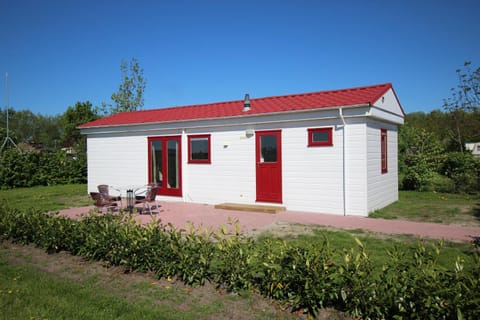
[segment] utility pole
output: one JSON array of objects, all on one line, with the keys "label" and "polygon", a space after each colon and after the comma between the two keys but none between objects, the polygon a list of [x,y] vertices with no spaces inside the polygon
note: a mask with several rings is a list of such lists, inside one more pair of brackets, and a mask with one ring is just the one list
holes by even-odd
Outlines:
[{"label": "utility pole", "polygon": [[18,147],[9,135],[9,99],[8,76],[8,72],[6,72],[5,77],[5,82],[6,102],[6,136],[1,147],[0,148],[0,154],[3,150],[5,146],[6,147],[7,146],[9,142],[15,146],[18,150]]}]

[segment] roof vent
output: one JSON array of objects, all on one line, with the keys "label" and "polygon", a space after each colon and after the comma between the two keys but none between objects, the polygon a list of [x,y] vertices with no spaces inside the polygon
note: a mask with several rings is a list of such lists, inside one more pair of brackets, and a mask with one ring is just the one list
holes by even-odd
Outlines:
[{"label": "roof vent", "polygon": [[243,112],[245,112],[250,111],[251,107],[250,109],[250,98],[248,92],[246,95],[245,93],[244,101],[244,105]]}]

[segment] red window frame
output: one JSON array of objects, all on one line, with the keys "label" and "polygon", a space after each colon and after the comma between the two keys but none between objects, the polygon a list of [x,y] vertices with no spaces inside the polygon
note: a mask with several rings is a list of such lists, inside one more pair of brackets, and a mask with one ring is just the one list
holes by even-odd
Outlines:
[{"label": "red window frame", "polygon": [[[191,164],[210,164],[211,162],[211,135],[209,134],[204,134],[200,135],[188,135],[188,163]],[[206,159],[192,159],[191,156],[192,149],[191,146],[192,139],[197,139],[200,138],[206,138],[208,143],[208,158]]]},{"label": "red window frame", "polygon": [[[162,173],[165,180],[162,186],[159,187],[158,191],[158,195],[175,196],[182,196],[182,148],[181,143],[182,141],[181,136],[158,136],[154,137],[148,137],[148,183],[152,183],[152,155],[152,141],[156,140],[161,141],[163,153],[162,158]],[[168,186],[168,161],[168,142],[172,140],[178,142],[178,153],[177,157],[178,165],[178,188],[172,188]]]},{"label": "red window frame", "polygon": [[[308,133],[308,145],[309,147],[322,146],[333,146],[333,142],[332,135],[333,131],[332,127],[329,127],[325,128],[313,128],[307,129]],[[326,141],[314,141],[313,138],[314,133],[327,133],[328,135],[328,140]]]},{"label": "red window frame", "polygon": [[380,159],[381,163],[381,173],[387,173],[388,171],[388,146],[387,129],[382,128],[381,131],[380,143],[381,147],[381,155]]}]

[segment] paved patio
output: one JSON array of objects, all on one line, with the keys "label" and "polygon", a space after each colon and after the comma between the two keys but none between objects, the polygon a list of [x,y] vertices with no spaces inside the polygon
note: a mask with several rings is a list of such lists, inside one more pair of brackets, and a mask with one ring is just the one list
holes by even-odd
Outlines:
[{"label": "paved patio", "polygon": [[[216,229],[223,225],[228,225],[229,217],[233,220],[239,220],[242,232],[249,232],[267,228],[273,224],[282,222],[324,226],[342,229],[359,229],[388,234],[409,234],[424,238],[441,239],[465,242],[471,241],[475,237],[480,237],[480,227],[470,227],[398,220],[377,219],[361,217],[286,211],[276,214],[216,209],[212,205],[176,202],[169,202],[159,201],[160,208],[154,210],[154,216],[165,224],[171,223],[177,228],[185,228],[190,221],[196,226],[210,227]],[[67,209],[60,211],[59,215],[68,216],[74,218],[93,210],[94,206],[84,207]],[[136,214],[136,219],[142,223],[148,223],[152,219],[149,214]]]}]

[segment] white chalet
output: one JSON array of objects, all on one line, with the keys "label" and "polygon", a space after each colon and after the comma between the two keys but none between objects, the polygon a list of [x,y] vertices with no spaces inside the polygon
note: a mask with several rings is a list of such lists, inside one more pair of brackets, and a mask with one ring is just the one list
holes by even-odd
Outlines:
[{"label": "white chalet", "polygon": [[95,191],[100,183],[118,186],[139,186],[154,182],[159,185],[158,200],[180,201],[213,204],[225,203],[252,204],[278,204],[294,211],[366,216],[371,212],[398,200],[397,127],[404,122],[404,112],[390,83],[363,87],[252,99],[247,96],[243,100],[120,113],[80,125],[81,133],[87,136],[88,173],[88,192]]}]

